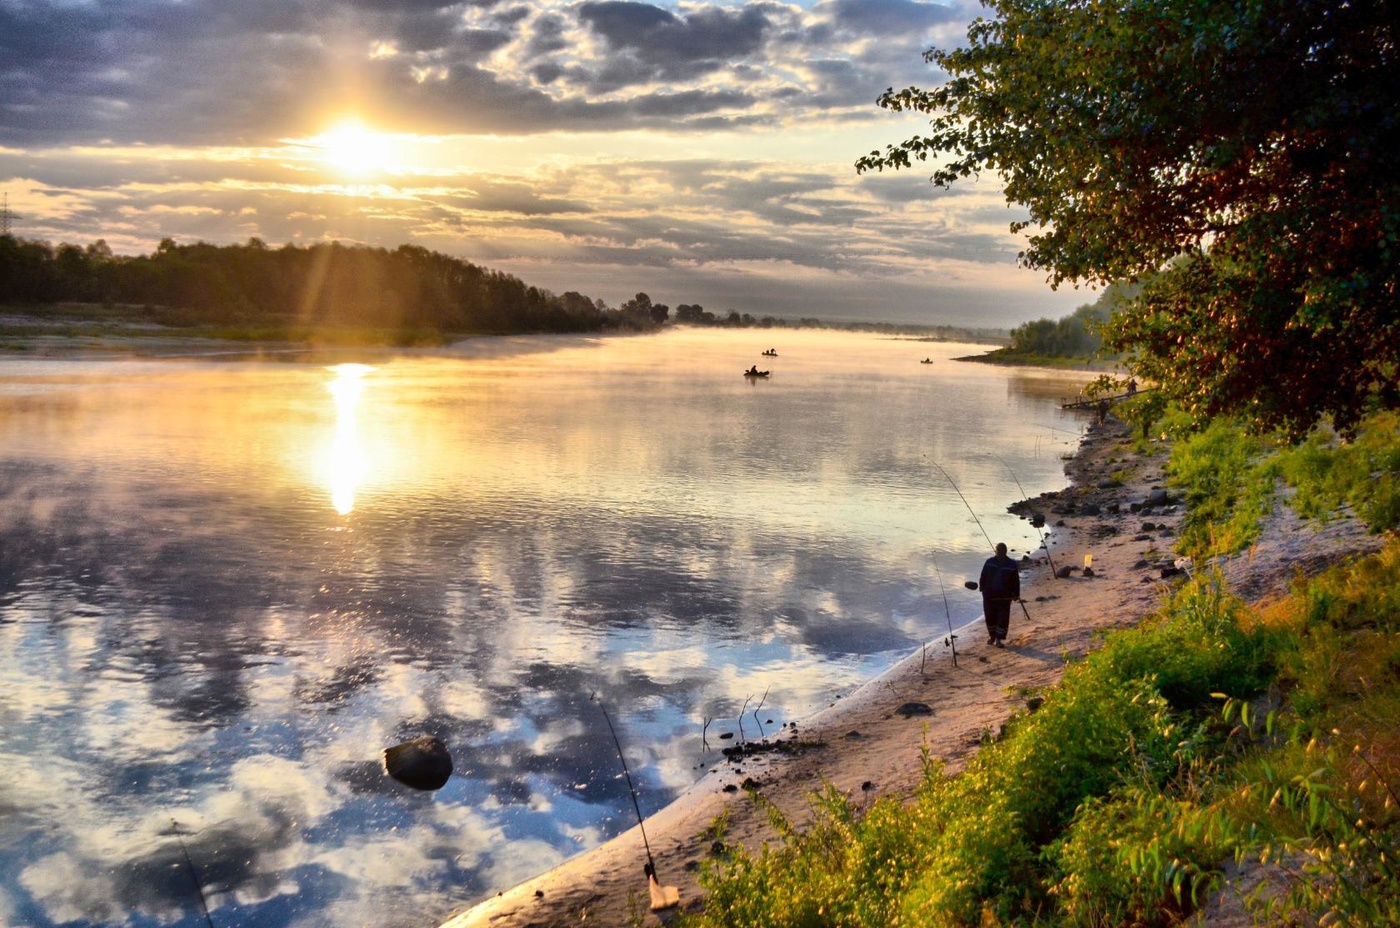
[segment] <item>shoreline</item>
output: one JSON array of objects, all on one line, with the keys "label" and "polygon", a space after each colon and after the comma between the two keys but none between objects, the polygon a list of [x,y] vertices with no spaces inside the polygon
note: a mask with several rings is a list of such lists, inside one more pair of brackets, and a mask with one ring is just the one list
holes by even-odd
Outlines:
[{"label": "shoreline", "polygon": [[[957,659],[939,636],[845,697],[767,741],[768,747],[737,755],[714,767],[675,801],[646,819],[645,830],[661,883],[679,887],[683,910],[702,904],[697,877],[714,837],[706,835],[718,815],[726,815],[725,839],[753,849],[777,838],[765,811],[744,792],[747,783],[799,827],[812,819],[810,795],[828,785],[866,806],[880,796],[911,797],[923,778],[923,750],[953,773],[1013,714],[1024,709],[1026,694],[1057,682],[1067,662],[1092,650],[1102,630],[1133,625],[1155,609],[1167,581],[1146,582],[1168,562],[1182,507],[1154,515],[1150,541],[1131,543],[1122,538],[1142,517],[1129,508],[1163,486],[1165,447],[1121,463],[1115,453],[1128,434],[1128,426],[1114,419],[1090,428],[1065,466],[1068,486],[1012,509],[1032,508],[1045,515],[1049,556],[1042,551],[1021,574],[1025,611],[1013,614],[1007,649],[988,648],[980,618],[956,630]],[[640,830],[636,827],[504,892],[474,901],[442,923],[442,928],[551,928],[593,924],[660,923],[665,917],[647,911],[646,854]],[[1055,579],[1049,563],[1080,568],[1066,579]],[[1093,555],[1093,576],[1083,577],[1084,555]]]},{"label": "shoreline", "polygon": [[[646,836],[662,885],[678,887],[684,911],[703,906],[697,873],[711,852],[714,819],[726,815],[725,839],[753,850],[778,839],[765,810],[744,792],[750,786],[799,828],[812,819],[811,795],[830,785],[864,808],[880,797],[911,797],[923,779],[923,752],[953,774],[1013,715],[1027,708],[1027,697],[1058,682],[1067,664],[1096,648],[1107,630],[1137,626],[1181,580],[1172,549],[1185,508],[1165,488],[1166,445],[1156,444],[1147,456],[1130,450],[1128,425],[1111,416],[1104,424],[1091,426],[1065,467],[1067,487],[1010,507],[1024,516],[1033,511],[1045,515],[1048,547],[1022,573],[1023,612],[1014,612],[1006,649],[988,648],[980,618],[956,630],[957,662],[939,636],[841,699],[772,739],[765,750],[739,754],[711,769],[681,797],[645,820]],[[649,913],[642,833],[634,828],[506,891],[471,902],[441,924],[441,928],[561,928],[586,925],[662,924],[670,913]],[[1338,520],[1302,532],[1303,521],[1280,501],[1259,540],[1247,553],[1217,561],[1230,591],[1255,602],[1283,595],[1300,572],[1314,573],[1339,560],[1381,547],[1355,520]],[[1068,574],[1056,579],[1051,564]],[[1086,556],[1094,569],[1086,576]]]}]

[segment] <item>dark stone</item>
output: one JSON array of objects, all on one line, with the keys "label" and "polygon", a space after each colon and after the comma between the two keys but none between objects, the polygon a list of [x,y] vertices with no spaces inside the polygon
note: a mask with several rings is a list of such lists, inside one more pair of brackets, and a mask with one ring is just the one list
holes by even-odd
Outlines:
[{"label": "dark stone", "polygon": [[1085,567],[1082,572],[1082,576],[1086,578],[1092,578],[1096,575],[1092,567]]},{"label": "dark stone", "polygon": [[909,702],[902,705],[895,710],[895,714],[908,718],[918,716],[932,716],[934,713],[933,709],[925,703],[915,702]]},{"label": "dark stone", "polygon": [[398,781],[415,789],[429,791],[441,788],[448,781],[453,769],[451,757],[445,744],[437,737],[425,736],[385,749],[383,753],[383,763],[385,772]]},{"label": "dark stone", "polygon": [[1152,488],[1144,502],[1144,506],[1166,506],[1170,501],[1168,492],[1162,488]]},{"label": "dark stone", "polygon": [[1155,522],[1143,522],[1141,529],[1144,532],[1153,532],[1158,528]]},{"label": "dark stone", "polygon": [[1068,579],[1072,574],[1074,568],[1070,566],[1062,566],[1056,570],[1055,576],[1060,579]]},{"label": "dark stone", "polygon": [[844,737],[848,740],[853,740],[861,738],[863,736],[859,731],[853,730],[848,732]]},{"label": "dark stone", "polygon": [[1034,712],[1042,706],[1044,701],[1043,697],[1039,696],[1032,696],[1026,699],[1027,708],[1029,712]]},{"label": "dark stone", "polygon": [[728,740],[733,738],[735,735],[731,732],[725,732],[727,733],[722,733],[718,736],[720,740]]},{"label": "dark stone", "polygon": [[1145,569],[1150,566],[1150,562],[1146,558],[1140,559],[1133,565],[1133,569]]},{"label": "dark stone", "polygon": [[875,786],[872,781],[867,780],[862,783],[861,787],[862,791],[868,792],[874,790]]}]

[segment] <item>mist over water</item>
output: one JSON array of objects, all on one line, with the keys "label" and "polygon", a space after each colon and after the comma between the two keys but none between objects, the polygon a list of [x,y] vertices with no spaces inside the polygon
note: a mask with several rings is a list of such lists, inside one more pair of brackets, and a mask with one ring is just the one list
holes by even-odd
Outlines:
[{"label": "mist over water", "polygon": [[[980,603],[960,586],[987,555],[987,540],[934,462],[946,469],[991,536],[1022,554],[1040,543],[1032,527],[1004,510],[1020,496],[1059,487],[1079,426],[1057,408],[1084,377],[950,362],[979,349],[841,333],[680,331],[647,337],[479,339],[426,355],[327,360],[0,360],[0,765],[0,925],[206,925],[187,852],[217,926],[425,925],[626,829],[633,810],[595,694],[607,701],[647,814],[666,804],[711,766],[746,699],[776,726],[809,715],[948,627],[939,567],[957,625],[978,615]],[[441,791],[416,793],[382,774],[381,749],[426,733],[447,741],[457,769]],[[740,377],[752,363],[773,371],[766,381]]]}]

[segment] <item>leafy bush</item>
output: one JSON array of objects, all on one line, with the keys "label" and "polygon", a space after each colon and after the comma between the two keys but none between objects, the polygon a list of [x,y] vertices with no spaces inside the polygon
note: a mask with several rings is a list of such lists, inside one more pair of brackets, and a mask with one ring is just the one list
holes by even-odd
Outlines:
[{"label": "leafy bush", "polygon": [[1219,880],[1218,864],[1232,852],[1236,841],[1225,820],[1191,801],[1170,798],[1150,789],[1135,788],[1119,795],[1085,802],[1067,835],[1046,853],[1057,869],[1050,891],[1057,901],[1056,910],[1065,925],[1086,928],[1129,925],[1145,927],[1177,925],[1183,916],[1199,907]]},{"label": "leafy bush", "polygon": [[1240,621],[1243,605],[1225,592],[1219,574],[1205,574],[1181,588],[1163,614],[1135,629],[1125,630],[1109,637],[1103,648],[1088,665],[1085,672],[1103,680],[1089,685],[1109,686],[1114,679],[1146,678],[1174,709],[1182,710],[1201,709],[1211,704],[1213,693],[1244,694],[1261,690],[1272,677],[1274,657],[1278,644],[1266,629],[1243,630]]}]

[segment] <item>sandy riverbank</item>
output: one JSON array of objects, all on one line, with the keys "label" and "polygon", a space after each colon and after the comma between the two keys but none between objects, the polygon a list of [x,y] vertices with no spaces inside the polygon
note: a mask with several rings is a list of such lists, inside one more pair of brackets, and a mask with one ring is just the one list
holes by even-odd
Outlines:
[{"label": "sandy riverbank", "polygon": [[[1133,625],[1156,608],[1173,579],[1163,579],[1183,512],[1180,502],[1140,509],[1154,491],[1164,487],[1165,448],[1147,457],[1129,450],[1126,426],[1113,420],[1091,429],[1066,469],[1071,486],[1034,502],[1047,518],[1054,566],[1075,568],[1070,578],[1055,578],[1044,557],[1022,573],[1026,611],[1014,613],[1007,649],[989,649],[980,620],[960,630],[956,667],[942,639],[935,640],[850,696],[772,740],[784,742],[785,750],[736,758],[715,768],[675,803],[646,820],[646,831],[662,882],[678,886],[685,909],[702,904],[696,876],[712,842],[704,833],[719,814],[728,813],[727,838],[754,847],[775,837],[764,814],[739,786],[751,779],[763,795],[796,822],[810,818],[810,796],[826,782],[854,797],[912,794],[920,779],[922,746],[955,772],[983,740],[1023,706],[1026,692],[1056,683],[1068,658],[1094,649],[1104,630]],[[442,928],[509,928],[628,924],[640,914],[645,925],[661,921],[648,912],[641,833],[636,828],[526,883],[479,902],[449,920]],[[1330,562],[1380,544],[1355,523],[1335,522],[1322,529],[1304,525],[1281,506],[1254,549],[1222,565],[1228,582],[1252,600],[1282,593],[1299,569],[1313,572]],[[1082,573],[1086,555],[1092,555],[1093,576]]]}]

